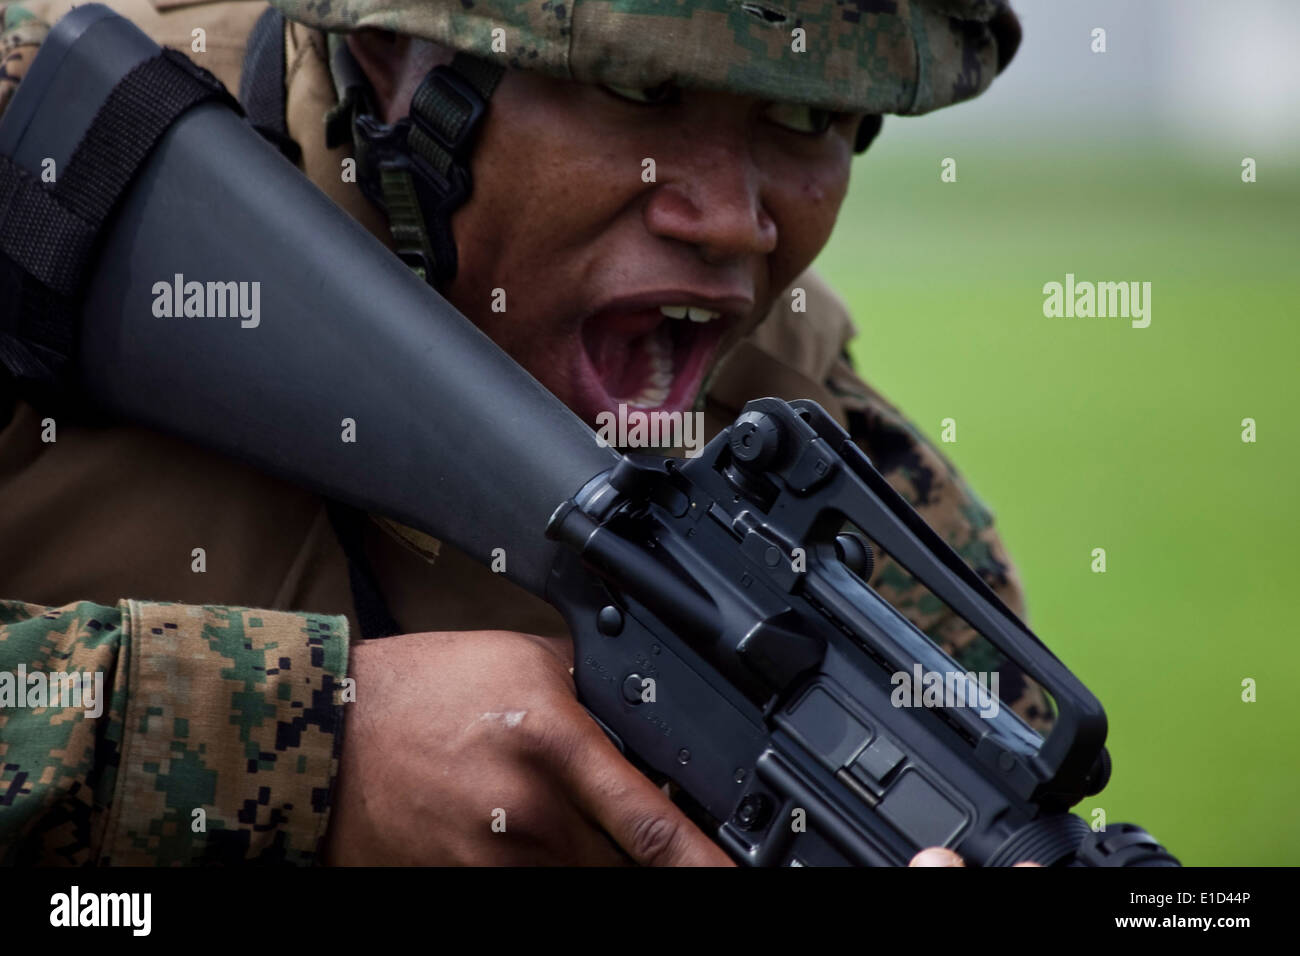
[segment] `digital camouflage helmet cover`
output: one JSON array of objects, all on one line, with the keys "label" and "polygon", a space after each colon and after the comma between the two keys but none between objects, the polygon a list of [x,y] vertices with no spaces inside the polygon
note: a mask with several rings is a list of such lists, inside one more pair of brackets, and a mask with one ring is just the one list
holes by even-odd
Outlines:
[{"label": "digital camouflage helmet cover", "polygon": [[919,114],[979,95],[1011,58],[1021,37],[1017,19],[1003,0],[272,0],[289,18],[334,34],[371,27],[421,37],[470,54],[580,82],[649,88],[671,81],[684,88],[709,88],[846,112]]},{"label": "digital camouflage helmet cover", "polygon": [[[353,139],[361,191],[387,213],[396,253],[433,286],[442,286],[457,274],[457,252],[449,220],[473,189],[469,155],[494,88],[507,67],[526,69],[577,82],[646,90],[671,86],[717,90],[833,112],[865,114],[853,145],[862,152],[879,131],[883,113],[920,114],[982,93],[1013,55],[1021,37],[1018,22],[1004,0],[271,0],[287,17],[331,34],[331,66],[340,100],[327,125],[327,145]],[[339,35],[370,27],[430,40],[457,51],[451,64],[433,67],[412,98],[409,116],[390,125],[381,119],[369,84]]]}]

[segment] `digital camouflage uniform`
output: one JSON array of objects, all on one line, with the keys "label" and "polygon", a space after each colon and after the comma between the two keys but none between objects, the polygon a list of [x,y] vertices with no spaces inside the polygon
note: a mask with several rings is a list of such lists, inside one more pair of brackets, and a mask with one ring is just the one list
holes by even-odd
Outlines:
[{"label": "digital camouflage uniform", "polygon": [[[347,561],[320,499],[241,465],[144,429],[57,423],[57,442],[42,442],[43,414],[0,393],[0,593],[22,601],[0,602],[0,672],[102,670],[112,694],[98,720],[73,707],[0,708],[0,859],[8,863],[312,862],[325,829],[346,708],[336,700],[357,618]],[[375,25],[489,53],[493,26],[505,26],[508,63],[582,80],[648,87],[665,80],[864,112],[919,113],[981,93],[1014,48],[1015,22],[994,0],[802,0],[798,2],[538,0],[279,0],[291,21],[285,31],[287,133],[302,147],[301,168],[330,197],[391,247],[384,216],[337,174],[351,147],[325,148],[323,116],[337,102],[324,33]],[[1018,614],[1024,611],[1019,583],[984,507],[933,445],[851,369],[845,349],[854,327],[843,305],[810,269],[791,285],[806,290],[806,312],[793,312],[787,291],[754,333],[722,360],[708,381],[703,407],[710,436],[733,419],[748,400],[766,395],[817,400],[848,429],[886,477]],[[564,623],[549,606],[427,536],[385,521],[363,523],[361,547],[402,632],[501,628],[561,637]],[[160,43],[180,50],[237,90],[247,35],[266,5],[261,1],[113,0],[112,5]],[[897,566],[883,559],[872,577],[873,586],[972,669],[988,669],[986,658],[968,652],[973,633]],[[51,23],[73,6],[68,0],[0,5],[0,110],[9,100]],[[1050,709],[1038,689],[1003,667],[1001,694],[1040,729],[1050,725]],[[791,52],[790,30],[805,28],[808,54]],[[190,50],[195,27],[206,30],[206,53]],[[191,549],[202,546],[207,569],[194,572]]]},{"label": "digital camouflage uniform", "polygon": [[83,602],[50,609],[0,602],[0,660],[11,673],[20,665],[65,673],[103,673],[105,698],[97,719],[74,706],[0,708],[0,764],[4,768],[0,820],[4,863],[149,864],[161,861],[311,863],[326,826],[330,784],[336,771],[343,703],[336,701],[335,677],[343,672],[346,655],[343,619],[307,614],[123,601],[113,608]]}]

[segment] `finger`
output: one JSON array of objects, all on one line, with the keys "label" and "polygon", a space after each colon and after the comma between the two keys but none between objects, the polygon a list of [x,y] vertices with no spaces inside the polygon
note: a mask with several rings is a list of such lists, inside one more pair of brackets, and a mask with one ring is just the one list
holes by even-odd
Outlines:
[{"label": "finger", "polygon": [[582,740],[564,767],[573,797],[579,807],[601,826],[636,863],[652,866],[731,866],[731,859],[686,817],[651,781],[625,760],[600,729],[590,721],[590,733],[584,732]]},{"label": "finger", "polygon": [[1023,861],[1017,863],[1013,865],[1013,868],[1018,867],[1037,867],[1041,868],[1042,864],[1036,862],[1028,861]]},{"label": "finger", "polygon": [[574,664],[574,652],[571,638],[567,634],[557,637],[545,636],[521,632],[510,632],[516,636],[524,638],[547,651],[560,661],[563,669],[571,674]]},{"label": "finger", "polygon": [[921,850],[910,862],[908,867],[965,867],[964,860],[956,853],[946,848],[934,847]]}]

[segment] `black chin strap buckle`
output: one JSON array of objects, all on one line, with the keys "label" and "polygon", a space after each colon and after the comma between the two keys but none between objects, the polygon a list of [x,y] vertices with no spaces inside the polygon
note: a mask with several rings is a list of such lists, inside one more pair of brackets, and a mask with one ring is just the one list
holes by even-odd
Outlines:
[{"label": "black chin strap buckle", "polygon": [[466,202],[472,191],[469,156],[487,109],[487,101],[503,70],[500,66],[459,53],[450,65],[435,66],[425,77],[412,98],[409,116],[390,126],[365,113],[355,116],[354,127],[361,187],[367,196],[382,207],[388,216],[397,256],[435,288],[455,278],[458,262],[450,223],[453,213]]},{"label": "black chin strap buckle", "polygon": [[486,98],[450,66],[438,65],[428,73],[413,97],[410,117],[421,132],[431,138],[449,155],[454,166],[468,167],[468,154],[487,108]]}]

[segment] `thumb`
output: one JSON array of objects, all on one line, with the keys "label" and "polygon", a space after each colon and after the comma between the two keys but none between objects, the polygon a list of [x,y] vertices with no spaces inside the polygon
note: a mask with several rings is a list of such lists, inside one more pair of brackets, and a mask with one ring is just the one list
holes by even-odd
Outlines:
[{"label": "thumb", "polygon": [[938,847],[923,849],[910,860],[909,867],[964,867],[965,863],[959,855],[949,849]]}]

